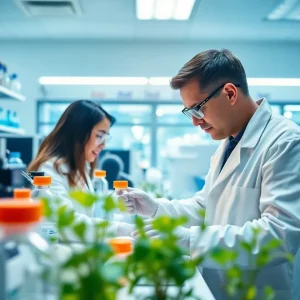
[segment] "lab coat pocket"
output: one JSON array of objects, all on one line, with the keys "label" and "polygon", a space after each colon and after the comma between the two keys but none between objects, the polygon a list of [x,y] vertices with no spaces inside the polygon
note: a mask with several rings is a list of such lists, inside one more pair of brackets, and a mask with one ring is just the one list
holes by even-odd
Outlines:
[{"label": "lab coat pocket", "polygon": [[233,186],[230,198],[231,202],[229,213],[230,217],[229,220],[229,224],[233,224],[239,226],[244,226],[245,222],[260,218],[261,214],[259,208],[261,189],[259,188],[248,188],[236,186]]}]

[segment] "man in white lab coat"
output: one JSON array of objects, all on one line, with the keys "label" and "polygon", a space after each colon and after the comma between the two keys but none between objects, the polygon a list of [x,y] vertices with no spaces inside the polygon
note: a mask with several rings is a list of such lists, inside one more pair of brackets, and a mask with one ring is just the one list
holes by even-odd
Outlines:
[{"label": "man in white lab coat", "polygon": [[[194,126],[198,126],[216,140],[224,140],[211,159],[211,163],[204,188],[189,199],[169,201],[165,199],[155,199],[138,189],[130,189],[123,196],[129,212],[136,213],[153,218],[162,215],[178,216],[185,215],[190,219],[186,227],[179,228],[178,233],[181,245],[189,249],[190,253],[206,252],[216,246],[240,249],[238,245],[241,240],[251,240],[254,228],[262,230],[258,249],[268,241],[275,238],[282,240],[282,251],[296,254],[299,247],[300,235],[300,129],[296,124],[281,116],[273,115],[270,106],[265,98],[254,103],[249,94],[245,71],[240,61],[229,50],[208,50],[198,54],[183,66],[179,72],[171,81],[172,88],[180,90],[184,105],[183,113],[191,119]],[[259,293],[268,284],[276,291],[276,299],[292,299],[293,266],[283,259],[271,264],[260,271],[257,286]],[[223,299],[224,270],[208,259],[203,264],[203,276],[216,298]],[[205,221],[208,226],[206,231],[200,235],[199,226],[201,222],[198,212],[201,207],[206,211]],[[237,260],[237,265],[246,270],[250,267],[244,255],[240,255]],[[148,230],[148,236],[158,236],[151,226]]]}]

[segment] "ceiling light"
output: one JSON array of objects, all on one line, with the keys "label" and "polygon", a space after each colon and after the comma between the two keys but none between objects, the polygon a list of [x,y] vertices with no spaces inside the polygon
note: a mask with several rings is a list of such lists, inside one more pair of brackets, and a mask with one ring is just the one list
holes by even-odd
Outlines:
[{"label": "ceiling light", "polygon": [[42,85],[144,85],[148,84],[148,78],[144,77],[40,77],[38,82]]},{"label": "ceiling light", "polygon": [[165,114],[164,113],[163,109],[158,108],[156,111],[156,115],[159,117],[161,117]]},{"label": "ceiling light", "polygon": [[287,119],[292,119],[293,115],[294,114],[290,111],[286,111],[285,113],[284,111],[284,117],[289,118]]},{"label": "ceiling light", "polygon": [[299,5],[299,1],[297,0],[283,0],[269,15],[268,13],[267,19],[270,20],[291,19],[287,16],[293,11],[295,6]]},{"label": "ceiling light", "polygon": [[177,20],[187,20],[189,19],[195,3],[195,0],[177,0],[177,4],[174,11],[173,18]]},{"label": "ceiling light", "polygon": [[[151,78],[143,77],[65,77],[45,76],[39,78],[39,84],[44,85],[129,85],[138,86],[145,85],[149,84],[155,86],[170,86],[170,77],[149,77]],[[247,78],[248,85],[251,86],[300,86],[300,78]]]},{"label": "ceiling light", "polygon": [[247,81],[249,86],[300,86],[300,78],[248,78]]},{"label": "ceiling light", "polygon": [[172,19],[173,14],[175,7],[175,0],[157,0],[156,3],[154,15],[154,18],[160,20],[168,20]]},{"label": "ceiling light", "polygon": [[166,85],[170,85],[170,77],[150,77],[149,80],[149,84],[152,85],[162,86]]},{"label": "ceiling light", "polygon": [[196,0],[136,0],[136,12],[138,20],[148,20],[152,19],[163,20],[169,20],[173,19],[178,20],[187,20],[189,19],[194,6]]},{"label": "ceiling light", "polygon": [[[300,78],[248,78],[247,81],[249,86],[300,86]],[[150,77],[149,79],[149,83],[150,85],[159,86],[166,86],[170,85],[170,77]]]},{"label": "ceiling light", "polygon": [[137,0],[136,3],[136,10],[137,18],[141,20],[148,20],[153,19],[154,15],[154,4],[155,0]]}]

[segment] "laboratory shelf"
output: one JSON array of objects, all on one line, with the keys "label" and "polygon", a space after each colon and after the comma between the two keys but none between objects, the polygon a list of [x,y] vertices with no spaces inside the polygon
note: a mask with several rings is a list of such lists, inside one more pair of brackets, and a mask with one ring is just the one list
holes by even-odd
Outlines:
[{"label": "laboratory shelf", "polygon": [[22,135],[25,134],[25,130],[21,128],[16,128],[8,126],[2,125],[0,125],[0,136],[2,132],[3,133],[9,133],[18,134]]},{"label": "laboratory shelf", "polygon": [[21,94],[15,92],[5,87],[0,85],[0,98],[8,98],[13,99],[18,101],[23,102],[26,100],[26,97]]}]

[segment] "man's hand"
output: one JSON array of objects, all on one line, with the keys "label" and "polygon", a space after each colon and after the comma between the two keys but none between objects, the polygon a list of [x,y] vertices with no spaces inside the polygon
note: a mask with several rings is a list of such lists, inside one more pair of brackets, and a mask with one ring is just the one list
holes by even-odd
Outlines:
[{"label": "man's hand", "polygon": [[117,192],[118,197],[123,201],[126,207],[127,212],[131,214],[137,214],[143,216],[152,217],[156,214],[158,207],[158,201],[143,191],[135,188],[128,188],[125,190],[121,190]]}]

